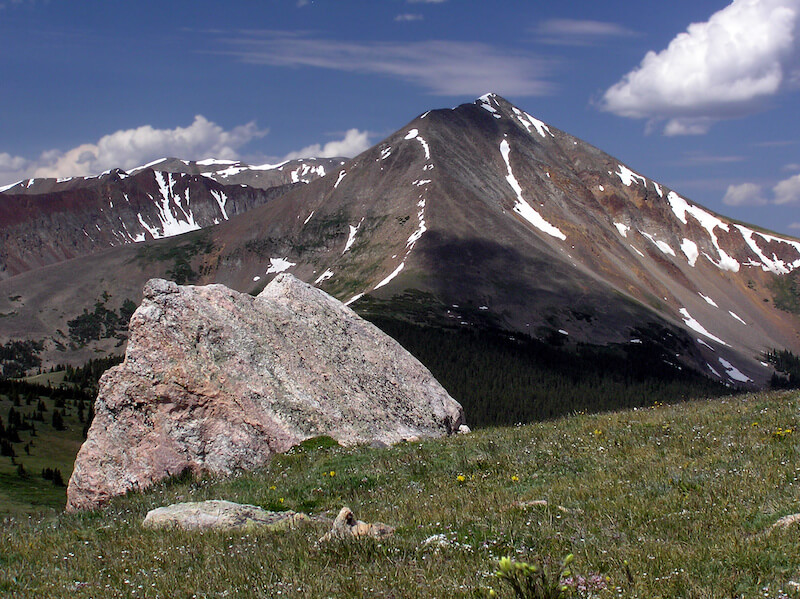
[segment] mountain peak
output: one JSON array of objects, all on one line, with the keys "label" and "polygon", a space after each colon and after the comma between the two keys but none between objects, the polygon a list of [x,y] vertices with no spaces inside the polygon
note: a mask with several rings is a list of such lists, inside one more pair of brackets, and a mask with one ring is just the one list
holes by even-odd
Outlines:
[{"label": "mountain peak", "polygon": [[474,104],[490,113],[496,119],[510,118],[514,124],[523,128],[530,134],[536,134],[543,138],[554,137],[554,135],[545,123],[513,105],[508,100],[495,93],[491,92],[481,96],[474,101]]}]

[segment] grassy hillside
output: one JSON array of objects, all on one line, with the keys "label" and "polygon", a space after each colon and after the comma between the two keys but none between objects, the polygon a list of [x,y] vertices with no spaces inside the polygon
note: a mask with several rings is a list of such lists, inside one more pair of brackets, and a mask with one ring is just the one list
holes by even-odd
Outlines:
[{"label": "grassy hillside", "polygon": [[26,381],[0,380],[0,516],[48,509],[56,512],[63,509],[66,499],[66,484],[72,472],[74,459],[84,438],[83,431],[89,418],[93,396],[78,390],[72,385],[63,383],[64,376],[62,372],[38,375]]},{"label": "grassy hillside", "polygon": [[[119,499],[106,509],[95,513],[6,520],[0,538],[0,595],[7,597],[438,597],[484,597],[493,586],[501,597],[512,596],[492,575],[501,556],[557,563],[569,552],[576,556],[571,570],[594,588],[583,597],[794,597],[800,577],[799,528],[770,528],[783,515],[800,512],[800,449],[796,429],[800,415],[800,395],[796,392],[774,392],[597,415],[579,415],[538,424],[481,430],[471,435],[379,449],[361,447],[307,449],[276,457],[264,470],[226,480],[176,480],[145,493]],[[173,502],[219,498],[260,505],[273,510],[291,509],[332,516],[345,504],[364,520],[385,522],[398,527],[394,538],[380,542],[338,542],[316,545],[326,526],[316,522],[289,532],[194,533],[144,530],[140,524],[148,509]],[[436,534],[443,543],[424,542]]]}]

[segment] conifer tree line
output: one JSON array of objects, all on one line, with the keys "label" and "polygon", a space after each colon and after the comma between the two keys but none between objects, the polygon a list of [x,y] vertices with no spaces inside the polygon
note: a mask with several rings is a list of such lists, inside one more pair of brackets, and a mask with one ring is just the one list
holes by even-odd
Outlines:
[{"label": "conifer tree line", "polygon": [[[91,360],[82,367],[55,366],[50,372],[64,371],[64,382],[55,385],[35,383],[19,379],[0,378],[0,402],[9,408],[0,411],[0,456],[9,458],[18,478],[28,481],[35,481],[39,477],[25,469],[25,456],[34,455],[39,444],[39,433],[44,430],[59,432],[65,431],[77,420],[82,429],[82,434],[85,438],[94,415],[94,400],[96,396],[99,378],[106,369],[122,360],[121,356]],[[41,472],[41,478],[57,487],[64,487],[64,476],[59,467],[44,467]]]},{"label": "conifer tree line", "polygon": [[732,389],[688,369],[677,369],[662,346],[644,339],[642,343],[607,347],[582,344],[561,347],[508,331],[472,328],[450,329],[412,323],[401,319],[370,316],[371,321],[395,339],[423,363],[452,396],[462,404],[470,427],[505,425],[550,419],[582,411],[598,412],[730,394]]}]

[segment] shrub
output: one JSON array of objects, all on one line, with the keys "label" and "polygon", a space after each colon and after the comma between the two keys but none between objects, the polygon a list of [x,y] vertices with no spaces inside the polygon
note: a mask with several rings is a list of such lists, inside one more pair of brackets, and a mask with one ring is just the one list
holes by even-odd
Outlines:
[{"label": "shrub", "polygon": [[[564,582],[571,576],[570,565],[573,560],[573,554],[569,554],[561,563],[558,569],[550,571],[543,565],[520,562],[516,562],[507,557],[500,560],[495,575],[500,581],[511,588],[518,599],[557,599],[569,596],[571,588]],[[490,595],[494,596],[495,592],[491,590]]]}]

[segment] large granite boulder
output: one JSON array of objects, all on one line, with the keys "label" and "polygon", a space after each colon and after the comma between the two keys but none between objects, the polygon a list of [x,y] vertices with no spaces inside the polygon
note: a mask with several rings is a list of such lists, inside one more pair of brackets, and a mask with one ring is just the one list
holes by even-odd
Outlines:
[{"label": "large granite boulder", "polygon": [[153,482],[187,471],[226,474],[263,465],[273,453],[282,452],[310,437],[328,435],[344,445],[379,442],[391,444],[413,437],[435,437],[457,432],[464,421],[463,411],[423,365],[389,337],[329,295],[287,274],[280,274],[255,298],[218,285],[184,286],[155,278],[145,285],[143,302],[130,321],[130,338],[124,362],[102,376],[92,425],[77,457],[67,494],[67,510],[96,508],[114,496],[150,486]]}]

